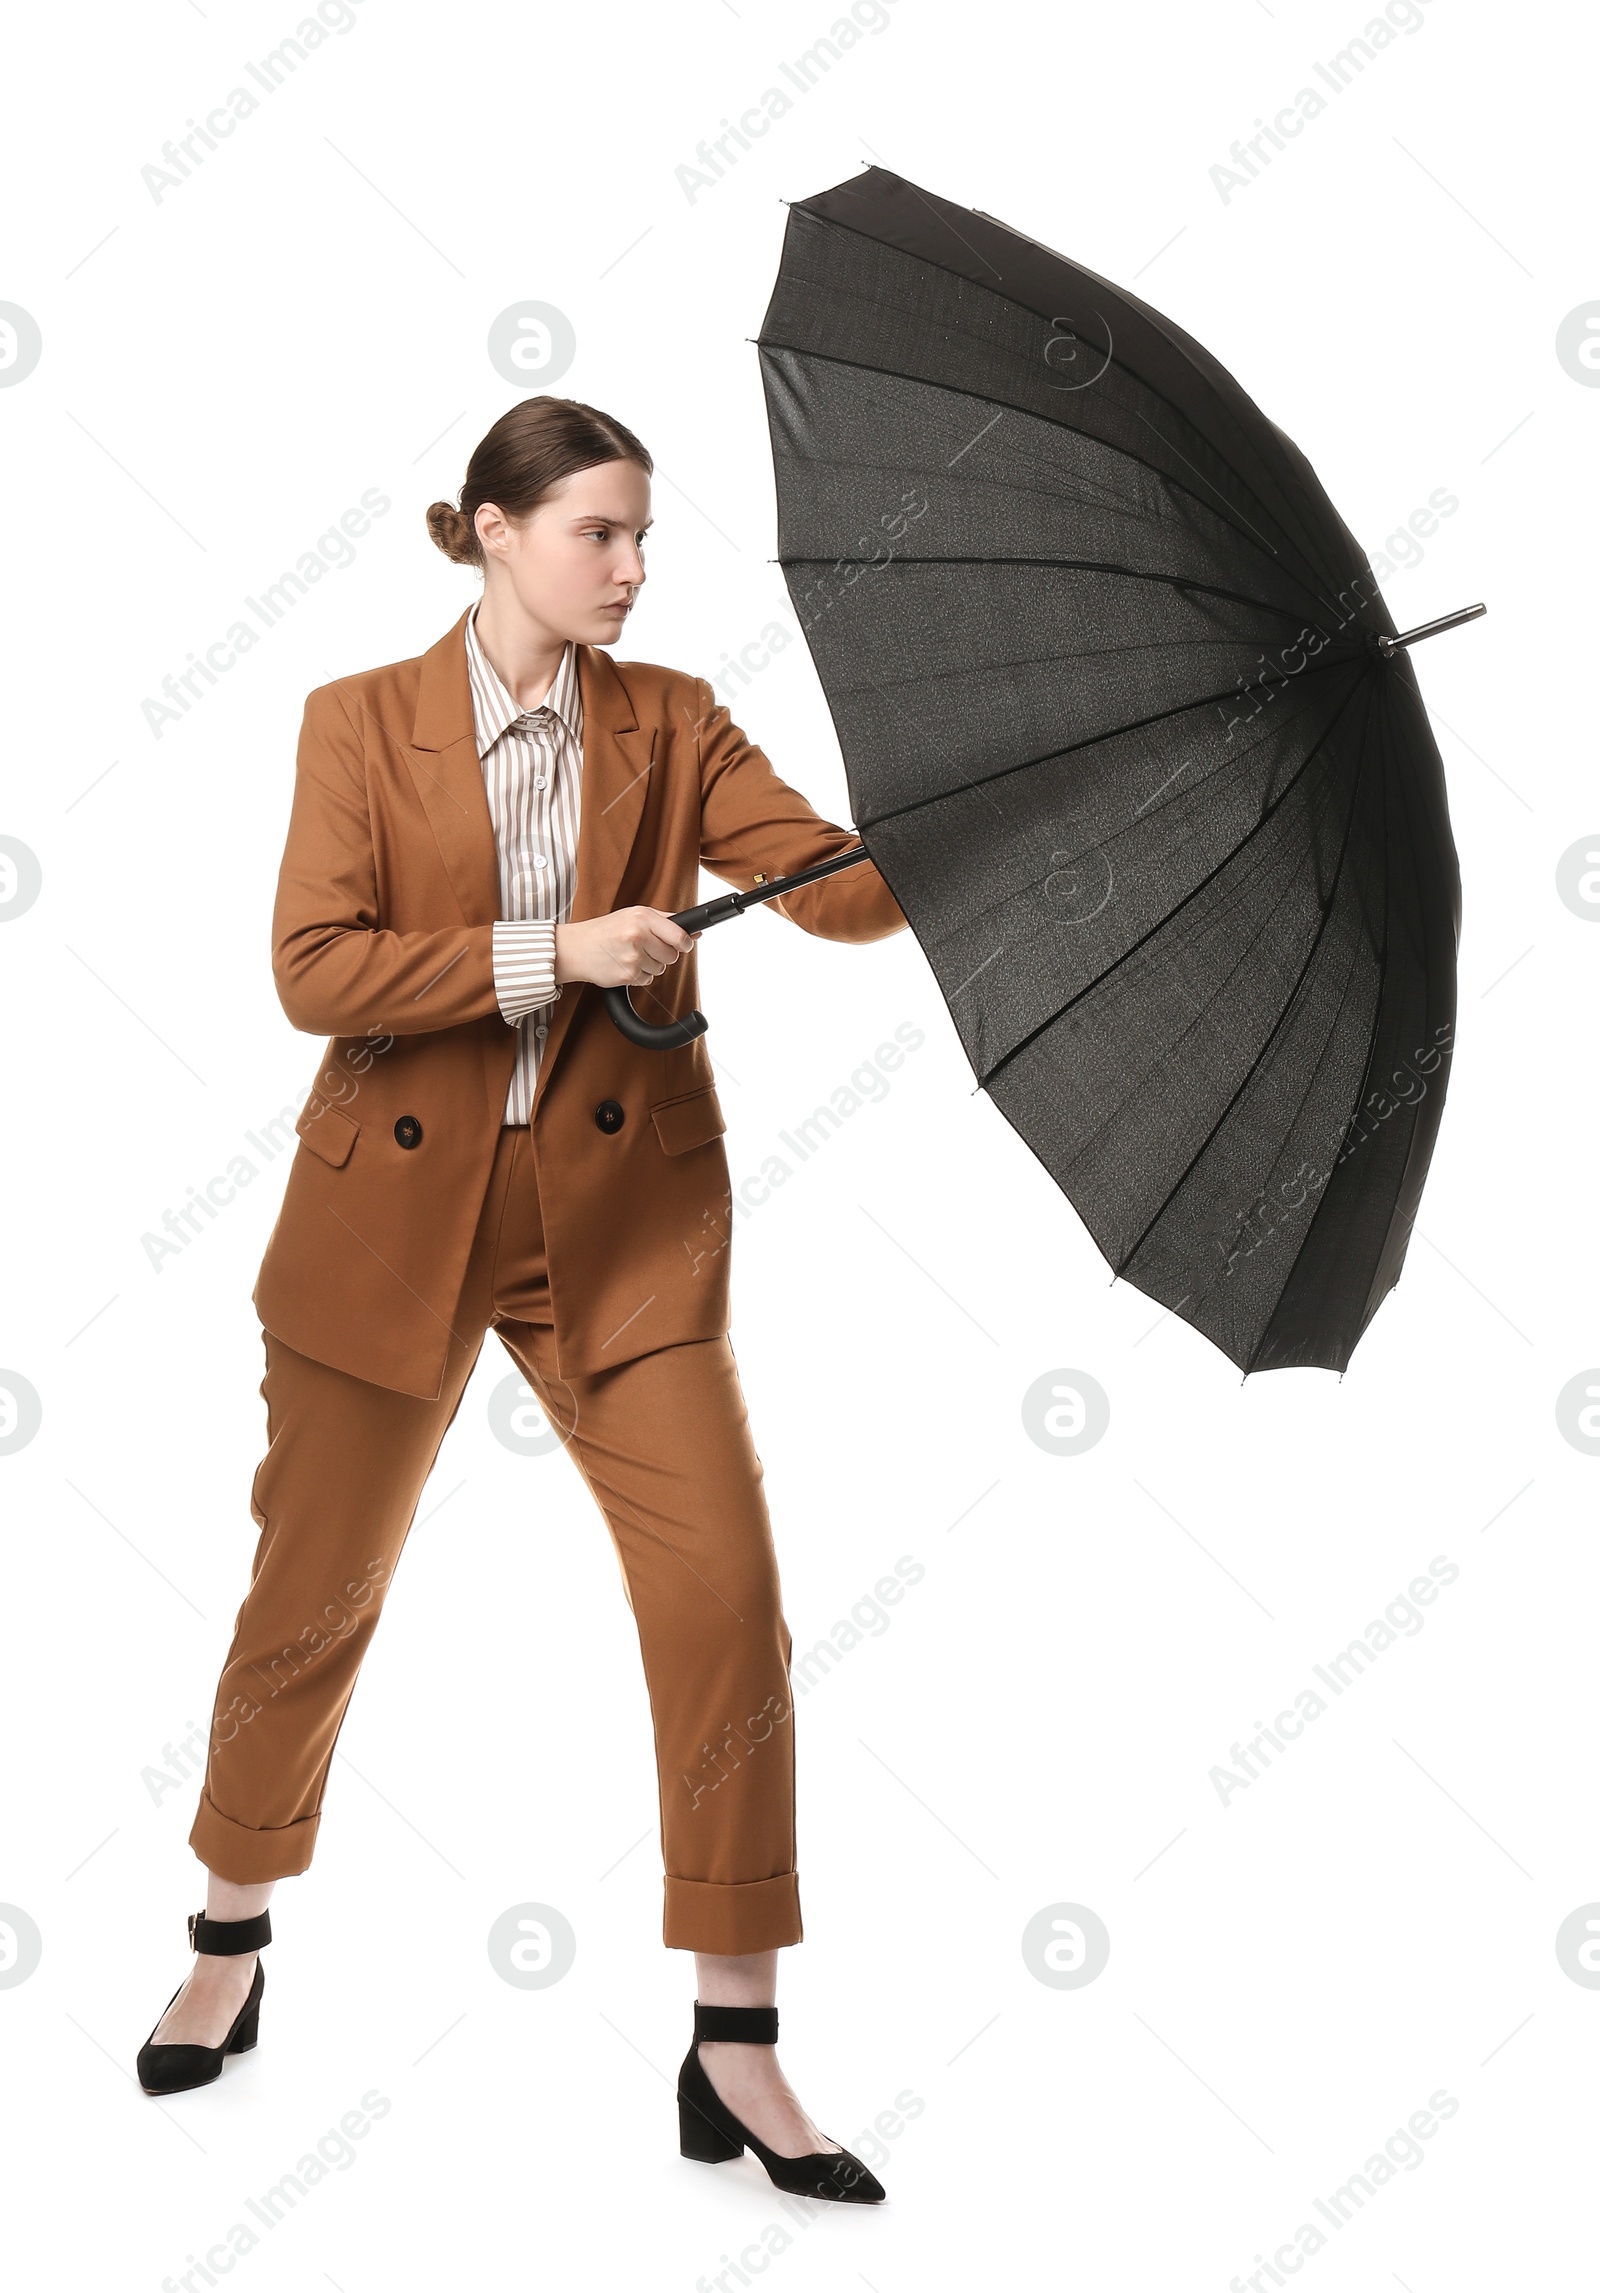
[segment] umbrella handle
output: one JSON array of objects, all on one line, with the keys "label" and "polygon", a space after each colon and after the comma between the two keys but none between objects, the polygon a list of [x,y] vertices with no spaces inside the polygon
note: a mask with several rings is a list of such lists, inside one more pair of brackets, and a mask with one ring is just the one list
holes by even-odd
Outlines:
[{"label": "umbrella handle", "polygon": [[[617,986],[604,990],[606,1006],[615,1025],[628,1040],[640,1048],[664,1051],[685,1045],[708,1031],[708,1021],[697,1008],[670,1022],[660,1025],[645,1020],[634,1009],[627,986]],[[670,919],[684,929],[694,933],[741,912],[741,894],[729,894],[673,914]]]},{"label": "umbrella handle", "polygon": [[627,987],[605,989],[605,1001],[613,1021],[621,1033],[631,1042],[643,1049],[667,1050],[687,1044],[706,1032],[709,1023],[698,1008],[670,1023],[659,1025],[646,1021],[633,1008]]},{"label": "umbrella handle", "polygon": [[[755,905],[870,857],[863,845],[814,866],[769,880],[760,874],[751,892],[726,894],[671,915],[671,920],[692,934],[729,920]],[[643,1049],[666,1050],[683,1046],[706,1032],[709,1024],[698,1008],[666,1024],[657,1025],[642,1018],[633,1008],[627,986],[605,989],[605,1003],[615,1025],[630,1042]]]}]

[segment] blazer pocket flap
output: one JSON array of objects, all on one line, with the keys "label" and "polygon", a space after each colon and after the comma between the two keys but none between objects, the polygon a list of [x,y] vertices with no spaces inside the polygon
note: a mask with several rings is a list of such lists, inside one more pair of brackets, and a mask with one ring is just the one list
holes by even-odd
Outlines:
[{"label": "blazer pocket flap", "polygon": [[714,1086],[708,1085],[651,1106],[650,1113],[665,1153],[674,1154],[707,1143],[726,1131],[725,1118]]},{"label": "blazer pocket flap", "polygon": [[300,1138],[314,1153],[334,1167],[341,1167],[348,1159],[361,1125],[336,1105],[313,1097],[307,1103],[294,1125]]}]

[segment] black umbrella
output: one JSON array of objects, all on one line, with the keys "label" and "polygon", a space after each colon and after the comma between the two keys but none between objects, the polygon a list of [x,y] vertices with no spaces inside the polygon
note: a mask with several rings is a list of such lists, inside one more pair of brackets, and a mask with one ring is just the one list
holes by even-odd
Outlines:
[{"label": "black umbrella", "polygon": [[[1398,637],[1367,562],[1300,452],[1196,341],[1139,299],[999,223],[877,168],[789,209],[780,272],[758,340],[779,491],[779,558],[834,717],[862,850],[881,870],[933,967],[976,1077],[1071,1200],[1115,1271],[1202,1331],[1243,1369],[1345,1365],[1372,1313],[1398,1278],[1442,1110],[1453,1042],[1460,887],[1441,764],[1404,646],[1485,610],[1479,605]],[[790,879],[686,912],[689,929],[786,888]]]}]

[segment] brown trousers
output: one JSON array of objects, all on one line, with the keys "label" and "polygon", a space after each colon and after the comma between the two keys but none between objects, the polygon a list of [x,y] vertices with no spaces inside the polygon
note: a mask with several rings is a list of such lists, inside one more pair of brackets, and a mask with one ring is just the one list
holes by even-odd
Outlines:
[{"label": "brown trousers", "polygon": [[795,1847],[791,1650],[762,1475],[728,1337],[671,1345],[590,1376],[559,1380],[534,1150],[527,1126],[503,1126],[453,1327],[443,1391],[431,1402],[370,1383],[292,1350],[265,1331],[268,1447],[251,1486],[251,1510],[262,1534],[218,1689],[205,1785],[189,1842],[208,1869],[243,1884],[304,1872],[312,1858],[331,1758],[355,1680],[426,1483],[490,1326],[496,1331],[563,1442],[608,1524],[640,1640],[656,1740],[666,1947],[727,1954],[766,1950],[802,1940]]}]

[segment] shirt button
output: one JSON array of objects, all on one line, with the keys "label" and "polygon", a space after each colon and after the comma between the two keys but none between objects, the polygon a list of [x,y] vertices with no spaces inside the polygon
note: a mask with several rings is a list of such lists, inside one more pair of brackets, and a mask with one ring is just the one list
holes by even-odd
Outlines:
[{"label": "shirt button", "polygon": [[542,1039],[548,1035],[548,1025],[542,1023],[536,1026],[535,1033],[537,1037]]},{"label": "shirt button", "polygon": [[541,789],[545,787],[547,783],[545,774],[539,774],[534,777],[533,786],[537,789]]},{"label": "shirt button", "polygon": [[547,857],[542,854],[535,854],[533,857],[533,863],[536,868],[542,869],[548,865]]}]

